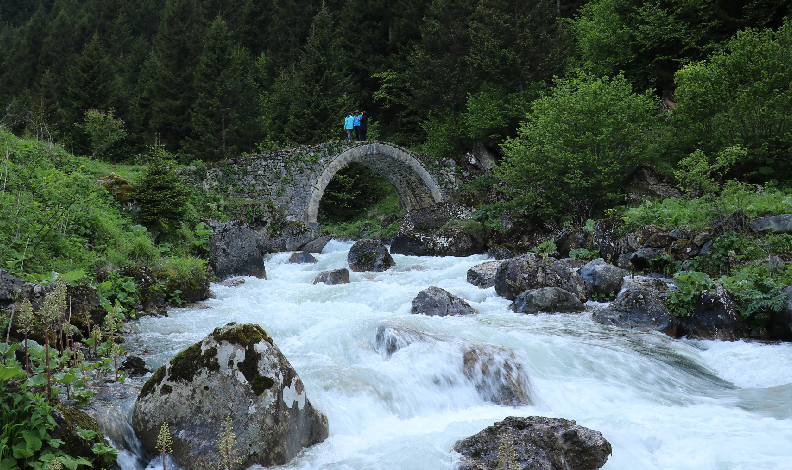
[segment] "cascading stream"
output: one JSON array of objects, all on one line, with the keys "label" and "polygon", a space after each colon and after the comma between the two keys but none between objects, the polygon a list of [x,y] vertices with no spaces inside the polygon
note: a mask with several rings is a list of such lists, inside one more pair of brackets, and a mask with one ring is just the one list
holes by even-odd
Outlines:
[{"label": "cascading stream", "polygon": [[[384,273],[351,273],[350,285],[310,284],[319,271],[344,267],[351,243],[332,241],[313,265],[286,264],[289,254],[275,254],[266,261],[268,281],[249,278],[239,287],[212,286],[218,298],[205,302],[211,309],[172,309],[166,318],[145,317],[136,324],[140,334],[130,337],[125,349],[157,367],[219,326],[232,321],[259,323],[271,336],[303,380],[313,406],[327,415],[331,433],[326,442],[304,450],[285,469],[452,469],[452,444],[508,416],[538,415],[567,418],[601,432],[614,448],[605,469],[665,469],[786,468],[792,463],[792,344],[674,340],[659,334],[629,331],[597,325],[586,314],[528,315],[510,312],[509,301],[496,296],[493,289],[480,289],[464,281],[468,268],[484,260],[483,255],[465,258],[393,256],[398,266]],[[161,461],[143,456],[128,424],[137,390],[129,386],[115,386],[94,405],[115,444],[125,449],[119,461],[124,470],[161,467]],[[462,317],[430,317],[410,314],[411,302],[417,293],[433,284],[467,300],[480,314]],[[521,391],[505,396],[520,406],[494,405],[504,382]],[[389,352],[378,332],[386,330],[396,335]],[[141,386],[145,379],[128,381]]]}]

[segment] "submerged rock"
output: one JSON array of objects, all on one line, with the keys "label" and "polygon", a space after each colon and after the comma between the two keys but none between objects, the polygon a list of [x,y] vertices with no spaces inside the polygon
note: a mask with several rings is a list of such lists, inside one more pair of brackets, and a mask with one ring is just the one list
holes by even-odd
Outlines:
[{"label": "submerged rock", "polygon": [[486,238],[485,227],[480,223],[470,219],[472,209],[451,203],[438,203],[423,209],[413,211],[406,214],[398,233],[391,245],[391,253],[419,256],[466,256],[484,252]]},{"label": "submerged rock", "polygon": [[395,262],[384,245],[379,241],[371,239],[363,239],[355,243],[349,251],[348,256],[349,270],[357,272],[363,272],[368,271],[381,272],[395,266]]},{"label": "submerged rock", "polygon": [[312,284],[323,283],[329,285],[345,284],[350,282],[349,274],[349,270],[346,268],[339,269],[329,270],[321,272],[313,281]]},{"label": "submerged rock", "polygon": [[453,295],[441,288],[435,286],[431,286],[418,294],[412,301],[412,313],[433,316],[443,316],[468,315],[477,313],[475,309],[464,300]]},{"label": "submerged rock", "polygon": [[568,312],[579,312],[584,310],[585,306],[575,294],[557,287],[543,287],[545,288],[534,289],[523,292],[515,299],[511,306],[512,310],[519,313],[536,313],[541,312],[552,313],[559,312],[563,313]]},{"label": "submerged rock", "polygon": [[530,381],[526,372],[512,350],[505,348],[491,346],[475,345],[465,349],[463,353],[463,371],[465,378],[474,385],[480,397],[485,401],[501,405],[518,406],[532,404]]},{"label": "submerged rock", "polygon": [[215,468],[216,444],[222,421],[231,416],[241,460],[240,469],[256,464],[266,467],[288,463],[302,448],[324,441],[328,434],[327,418],[311,406],[300,378],[263,329],[259,325],[231,323],[217,329],[201,341],[178,354],[166,365],[159,368],[143,387],[135,404],[132,419],[133,427],[147,453],[156,454],[155,446],[160,425],[167,421],[172,431],[173,457],[182,468],[206,470]]},{"label": "submerged rock", "polygon": [[211,222],[210,226],[213,230],[209,240],[209,263],[216,277],[223,279],[234,276],[253,276],[266,280],[266,274],[264,268],[263,257],[270,249],[267,239],[239,220],[225,223]]},{"label": "submerged rock", "polygon": [[418,342],[426,342],[437,339],[427,334],[405,326],[388,324],[389,325],[381,325],[378,327],[375,339],[375,349],[385,358],[389,358],[399,350],[412,344]]},{"label": "submerged rock", "polygon": [[488,288],[494,286],[495,278],[498,269],[502,263],[502,261],[489,261],[474,266],[469,269],[467,273],[467,282],[468,282],[481,288]]},{"label": "submerged rock", "polygon": [[457,470],[497,470],[501,468],[499,448],[504,444],[512,446],[517,467],[511,467],[526,470],[595,470],[603,467],[612,451],[611,445],[599,432],[578,425],[573,421],[560,418],[534,417],[508,417],[472,436],[457,442],[453,449],[464,456]]},{"label": "submerged rock", "polygon": [[494,285],[497,294],[510,300],[516,299],[519,294],[527,290],[545,287],[558,287],[577,295],[581,301],[585,301],[591,293],[591,284],[580,276],[574,268],[563,261],[552,258],[543,258],[534,254],[527,254],[503,262],[497,270]]},{"label": "submerged rock", "polygon": [[239,277],[235,278],[229,279],[223,282],[223,285],[227,287],[236,287],[245,283],[245,279],[242,277]]},{"label": "submerged rock", "polygon": [[292,253],[287,263],[296,264],[311,264],[319,262],[314,256],[307,252],[303,251]]}]

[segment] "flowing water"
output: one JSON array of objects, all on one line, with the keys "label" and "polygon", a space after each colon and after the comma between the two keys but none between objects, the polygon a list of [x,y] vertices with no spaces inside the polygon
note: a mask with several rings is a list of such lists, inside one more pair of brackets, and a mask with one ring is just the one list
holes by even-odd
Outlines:
[{"label": "flowing water", "polygon": [[[321,270],[345,267],[350,243],[331,241],[313,265],[287,264],[288,254],[276,254],[265,260],[269,280],[248,279],[239,287],[212,286],[218,298],[204,302],[211,309],[172,309],[167,317],[142,319],[138,323],[139,334],[130,338],[125,348],[155,368],[226,322],[254,322],[264,327],[301,377],[313,406],[328,416],[330,437],[323,443],[304,450],[285,469],[452,469],[456,458],[451,449],[455,442],[509,416],[537,415],[566,418],[602,433],[614,448],[605,469],[792,469],[792,344],[674,340],[659,334],[629,331],[597,325],[586,314],[528,315],[510,312],[509,301],[496,296],[493,288],[481,289],[465,282],[467,269],[485,260],[482,255],[464,258],[394,256],[397,266],[384,273],[351,273],[351,283],[343,285],[310,284]],[[477,381],[463,372],[463,354],[473,346],[520,364],[527,377],[521,382],[533,404],[514,407],[491,404]],[[124,470],[154,468],[159,462],[147,460],[128,426],[136,390],[127,385],[100,397],[95,407],[113,443],[124,449],[119,460]],[[431,317],[410,314],[412,300],[418,292],[434,284],[468,301],[480,313],[463,317]],[[377,332],[383,325],[419,338],[390,355],[376,342]]]}]

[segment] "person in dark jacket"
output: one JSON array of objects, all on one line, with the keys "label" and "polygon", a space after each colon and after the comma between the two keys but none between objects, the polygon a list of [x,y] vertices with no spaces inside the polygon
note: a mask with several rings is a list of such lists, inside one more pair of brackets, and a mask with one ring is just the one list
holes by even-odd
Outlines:
[{"label": "person in dark jacket", "polygon": [[360,123],[358,128],[359,130],[359,140],[364,141],[366,140],[368,121],[369,116],[367,111],[363,111],[359,121]]},{"label": "person in dark jacket", "polygon": [[356,140],[359,141],[361,140],[360,133],[360,120],[361,114],[359,111],[355,111],[354,122],[354,129]]}]

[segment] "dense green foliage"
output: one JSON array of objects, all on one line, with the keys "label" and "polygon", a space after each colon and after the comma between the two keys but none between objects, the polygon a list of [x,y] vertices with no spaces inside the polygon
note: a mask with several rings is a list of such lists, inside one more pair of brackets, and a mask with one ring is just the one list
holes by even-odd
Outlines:
[{"label": "dense green foliage", "polygon": [[603,209],[618,200],[625,174],[645,156],[649,143],[649,134],[657,120],[649,94],[634,94],[629,84],[621,75],[609,80],[582,74],[574,78],[557,80],[552,93],[535,101],[529,114],[520,129],[518,138],[510,141],[506,146],[507,161],[499,168],[498,174],[507,183],[507,192],[527,205],[529,211],[545,216],[572,214],[582,222],[598,209]]}]

